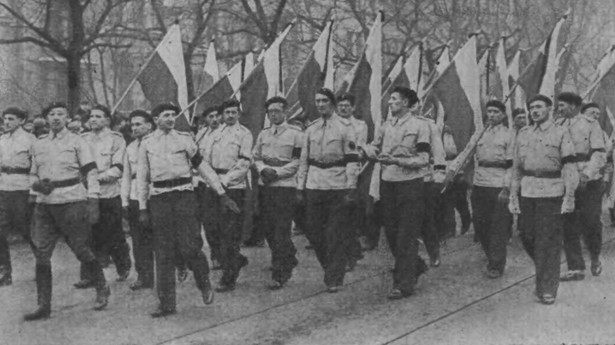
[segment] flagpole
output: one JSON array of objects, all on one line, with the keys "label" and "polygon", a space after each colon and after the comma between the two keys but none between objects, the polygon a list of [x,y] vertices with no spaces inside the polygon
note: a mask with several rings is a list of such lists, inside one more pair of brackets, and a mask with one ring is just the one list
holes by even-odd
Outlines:
[{"label": "flagpole", "polygon": [[144,64],[142,64],[142,65],[137,73],[128,85],[123,93],[120,98],[116,102],[111,111],[112,115],[116,111],[119,106],[126,97],[132,87],[137,81],[139,77],[151,61],[155,55],[157,51],[157,47],[150,55]]}]

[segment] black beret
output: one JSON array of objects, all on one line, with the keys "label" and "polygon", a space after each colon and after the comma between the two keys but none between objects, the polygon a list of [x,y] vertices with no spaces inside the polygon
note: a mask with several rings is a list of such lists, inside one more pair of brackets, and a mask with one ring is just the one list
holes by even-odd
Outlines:
[{"label": "black beret", "polygon": [[163,104],[159,104],[152,110],[151,115],[154,118],[158,117],[161,113],[167,111],[171,110],[176,112],[178,115],[181,111],[181,109],[177,106],[171,103],[161,103]]},{"label": "black beret", "polygon": [[590,102],[590,103],[583,104],[583,106],[581,108],[581,113],[584,113],[587,109],[592,108],[596,108],[600,109],[600,108],[599,104],[594,102]]},{"label": "black beret", "polygon": [[582,99],[578,94],[570,92],[562,92],[557,96],[557,100],[565,102],[571,104],[575,106],[581,106],[582,102]]},{"label": "black beret", "polygon": [[505,114],[506,110],[505,104],[498,100],[489,100],[486,104],[486,108],[493,107],[497,108],[498,109]]},{"label": "black beret", "polygon": [[531,98],[527,103],[528,108],[529,108],[531,104],[537,101],[541,101],[545,103],[548,106],[552,106],[553,104],[552,100],[548,97],[541,94],[538,94]]}]

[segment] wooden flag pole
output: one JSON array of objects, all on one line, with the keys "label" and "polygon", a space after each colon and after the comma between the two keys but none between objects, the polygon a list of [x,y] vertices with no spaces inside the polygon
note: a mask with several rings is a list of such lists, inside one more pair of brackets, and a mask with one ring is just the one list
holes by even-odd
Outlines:
[{"label": "wooden flag pole", "polygon": [[137,81],[140,76],[145,69],[151,61],[155,55],[157,51],[157,47],[150,55],[144,64],[142,65],[137,73],[128,85],[123,93],[113,107],[111,111],[112,115],[116,111],[119,106],[126,97],[131,89]]}]

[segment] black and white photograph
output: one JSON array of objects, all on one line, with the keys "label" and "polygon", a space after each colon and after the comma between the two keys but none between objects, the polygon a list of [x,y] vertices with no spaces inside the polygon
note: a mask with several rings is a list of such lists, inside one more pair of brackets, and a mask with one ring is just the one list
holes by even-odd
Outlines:
[{"label": "black and white photograph", "polygon": [[527,345],[615,345],[615,21],[614,0],[0,0],[0,345]]}]

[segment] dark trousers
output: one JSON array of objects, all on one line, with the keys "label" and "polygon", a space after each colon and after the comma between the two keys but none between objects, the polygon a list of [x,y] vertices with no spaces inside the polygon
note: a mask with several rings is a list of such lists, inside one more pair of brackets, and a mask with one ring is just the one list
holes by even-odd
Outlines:
[{"label": "dark trousers", "polygon": [[25,240],[29,243],[32,249],[34,250],[30,236],[30,218],[28,214],[28,203],[29,191],[0,191],[0,279],[3,273],[10,275],[12,271],[11,259],[8,238],[9,233],[17,233],[23,236]]},{"label": "dark trousers", "polygon": [[[242,238],[243,224],[243,212],[238,215],[220,204],[218,197],[219,221],[220,237],[220,258],[223,271],[221,282],[224,285],[234,285],[237,279],[240,270],[246,259],[240,252],[240,247]],[[241,189],[229,189],[225,192],[236,203],[240,210],[244,209],[245,190]]]},{"label": "dark trousers", "polygon": [[564,215],[564,247],[568,269],[571,270],[585,270],[585,264],[582,251],[581,238],[582,236],[588,249],[592,261],[598,260],[600,255],[602,243],[602,225],[601,221],[602,201],[601,180],[588,182],[585,188],[577,190],[575,197],[575,212]]},{"label": "dark trousers", "polygon": [[291,278],[293,269],[298,263],[296,256],[297,251],[291,239],[291,231],[296,189],[289,187],[267,187],[259,186],[259,199],[261,214],[259,227],[264,231],[264,235],[271,250],[272,279],[281,282],[285,282]]},{"label": "dark trousers", "polygon": [[479,242],[488,259],[487,270],[495,270],[501,273],[505,270],[510,225],[512,221],[512,216],[508,209],[508,205],[498,201],[498,196],[503,188],[498,188],[475,186],[473,190],[471,199],[474,212],[473,217],[473,221],[476,235]]},{"label": "dark trousers", "polygon": [[210,256],[211,260],[220,261],[221,255],[220,251],[221,246],[220,217],[221,212],[220,205],[218,201],[218,196],[215,191],[207,187],[204,183],[200,183],[196,190],[196,195],[199,207],[198,206],[199,219],[203,226],[206,239],[209,245],[211,251]]},{"label": "dark trousers", "polygon": [[130,228],[133,246],[133,253],[135,264],[135,268],[139,278],[144,284],[153,286],[154,280],[154,267],[153,232],[151,226],[143,226],[139,220],[139,202],[135,200],[130,200],[128,212],[128,220]]},{"label": "dark trousers", "polygon": [[417,237],[423,222],[424,208],[424,184],[422,179],[409,180],[411,181],[393,182],[381,181],[381,197],[383,217],[385,232],[395,260],[395,265],[393,275],[393,286],[407,293],[413,292],[417,277],[416,267],[417,267],[418,250]]},{"label": "dark trousers", "polygon": [[[130,271],[131,266],[130,251],[122,227],[122,212],[121,197],[117,197],[108,199],[99,199],[99,211],[100,217],[98,222],[92,226],[92,232],[89,241],[92,250],[100,262],[110,255],[116,267],[117,273],[120,275]],[[88,279],[87,266],[81,265],[81,279]]]},{"label": "dark trousers", "polygon": [[452,183],[450,187],[445,193],[440,195],[440,203],[436,209],[436,225],[441,241],[455,236],[456,229],[455,210],[460,213],[462,228],[468,228],[471,222],[471,215],[468,202],[467,193],[467,185],[463,179]]},{"label": "dark trousers", "polygon": [[424,185],[424,209],[423,220],[420,234],[429,256],[432,259],[437,259],[440,255],[440,240],[435,219],[436,209],[440,196],[441,186],[433,182],[426,182]]},{"label": "dark trousers", "polygon": [[556,297],[559,284],[560,264],[563,236],[563,218],[561,213],[562,197],[550,198],[527,198],[521,197],[520,202],[519,230],[522,243],[526,251],[534,262],[536,271],[536,291],[539,297],[543,294],[551,294]]},{"label": "dark trousers", "polygon": [[35,208],[33,216],[34,220],[31,234],[33,242],[36,248],[35,253],[36,261],[37,265],[51,266],[51,257],[58,239],[62,237],[66,239],[66,242],[81,263],[86,263],[96,261],[96,257],[88,244],[88,240],[90,236],[91,228],[88,220],[87,201],[76,202],[63,204],[37,204]]},{"label": "dark trousers", "polygon": [[156,262],[157,282],[157,291],[160,302],[160,308],[164,310],[173,310],[176,306],[175,276],[176,250],[189,269],[193,271],[196,284],[201,291],[209,286],[209,268],[207,259],[202,250],[203,243],[200,233],[200,228],[197,217],[196,200],[193,191],[174,191],[151,196],[150,203]]},{"label": "dark trousers", "polygon": [[381,205],[380,201],[375,201],[372,197],[368,197],[365,201],[365,207],[366,213],[365,222],[361,229],[361,235],[365,237],[369,245],[376,246],[378,245],[380,237],[380,230],[382,225],[381,214]]},{"label": "dark trousers", "polygon": [[346,270],[348,241],[355,234],[348,223],[351,208],[344,201],[347,190],[306,190],[307,207],[306,217],[307,225],[305,229],[305,235],[314,248],[317,258],[324,271],[324,283],[328,286],[342,286]]}]

